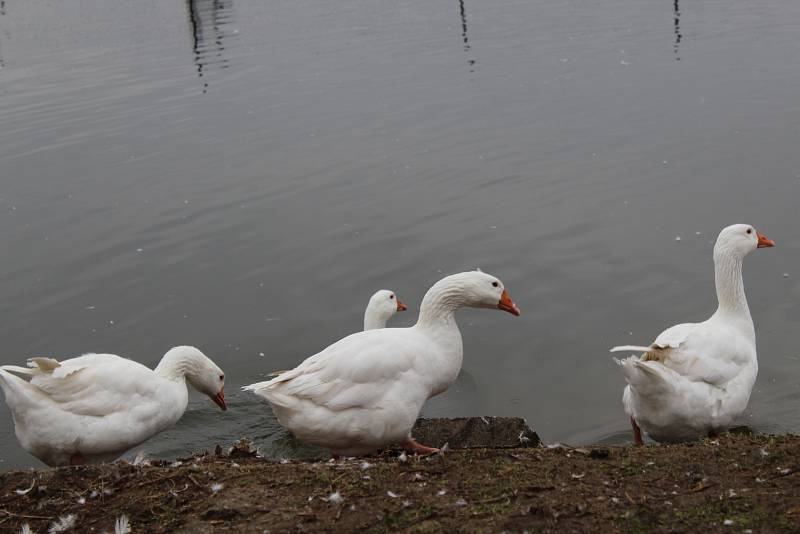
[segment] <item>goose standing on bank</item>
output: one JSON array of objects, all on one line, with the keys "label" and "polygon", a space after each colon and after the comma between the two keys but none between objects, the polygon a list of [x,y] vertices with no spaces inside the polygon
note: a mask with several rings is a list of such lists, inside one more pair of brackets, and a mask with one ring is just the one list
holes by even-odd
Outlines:
[{"label": "goose standing on bank", "polygon": [[[126,451],[176,423],[184,413],[188,402],[187,381],[202,393],[206,394],[223,410],[228,409],[224,397],[224,375],[221,369],[198,349],[181,345],[167,352],[154,371],[134,361],[110,354],[89,354],[62,361],[49,358],[30,358],[28,367],[0,366],[0,384],[13,417],[16,436],[24,449],[50,466],[75,465],[114,460]],[[29,376],[30,382],[15,375]]]},{"label": "goose standing on bank", "polygon": [[417,443],[409,434],[426,400],[446,390],[455,380],[461,368],[463,357],[462,338],[454,318],[455,311],[462,307],[495,308],[519,315],[519,311],[497,277],[478,271],[449,275],[433,285],[423,298],[417,324],[408,328],[387,328],[356,333],[344,338],[274,379],[244,387],[270,402],[280,423],[294,434],[300,441],[329,449],[334,455],[353,456],[368,454],[392,443],[400,443],[410,452],[431,453],[438,450]]},{"label": "goose standing on bank", "polygon": [[642,355],[618,360],[628,383],[622,396],[626,414],[630,416],[636,445],[642,445],[642,430],[657,441],[671,442],[695,439],[727,429],[746,408],[758,370],[755,333],[743,286],[742,265],[744,257],[758,248],[772,247],[775,243],[746,224],[736,224],[721,230],[714,248],[715,281],[718,304],[716,312],[705,322],[680,324],[663,331],[650,346],[617,346],[610,351],[643,351]]},{"label": "goose standing on bank", "polygon": [[379,290],[373,294],[368,303],[364,316],[364,331],[385,328],[388,321],[396,312],[404,311],[408,308],[396,297],[395,293],[389,290]]}]

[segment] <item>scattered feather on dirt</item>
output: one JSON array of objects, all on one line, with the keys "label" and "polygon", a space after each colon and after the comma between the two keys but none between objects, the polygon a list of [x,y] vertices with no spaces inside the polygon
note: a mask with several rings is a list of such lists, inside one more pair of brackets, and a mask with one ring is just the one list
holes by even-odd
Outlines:
[{"label": "scattered feather on dirt", "polygon": [[16,494],[19,495],[25,495],[31,491],[35,486],[35,478],[34,478],[31,483],[30,487],[27,487],[29,488],[23,490],[19,489],[15,490]]},{"label": "scattered feather on dirt", "polygon": [[55,533],[64,532],[74,527],[76,520],[76,516],[72,514],[67,515],[59,517],[58,521],[52,523],[49,528],[48,532],[51,534]]},{"label": "scattered feather on dirt", "polygon": [[116,519],[114,528],[115,534],[130,534],[131,530],[130,523],[127,515],[121,515]]},{"label": "scattered feather on dirt", "polygon": [[339,504],[343,502],[344,498],[340,493],[339,491],[334,491],[336,492],[331,493],[327,499],[326,499],[329,503],[334,504]]}]

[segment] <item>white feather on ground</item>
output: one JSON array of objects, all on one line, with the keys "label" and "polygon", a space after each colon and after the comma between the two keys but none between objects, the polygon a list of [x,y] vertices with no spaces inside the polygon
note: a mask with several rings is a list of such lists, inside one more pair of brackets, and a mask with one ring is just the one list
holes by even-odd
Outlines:
[{"label": "white feather on ground", "polygon": [[116,534],[131,534],[131,529],[129,519],[126,515],[122,515],[116,519],[114,530]]},{"label": "white feather on ground", "polygon": [[67,515],[59,517],[59,520],[51,524],[48,531],[51,534],[55,533],[64,532],[74,527],[76,522],[76,516],[72,514]]}]

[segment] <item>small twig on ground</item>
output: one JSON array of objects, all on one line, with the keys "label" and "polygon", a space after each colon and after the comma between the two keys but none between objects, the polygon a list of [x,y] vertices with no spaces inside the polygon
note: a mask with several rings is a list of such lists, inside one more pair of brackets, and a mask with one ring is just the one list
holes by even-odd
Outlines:
[{"label": "small twig on ground", "polygon": [[29,519],[43,519],[52,520],[55,518],[52,516],[39,516],[31,515],[17,514],[10,512],[6,510],[0,510],[0,513],[4,513],[11,517],[17,517]]},{"label": "small twig on ground", "polygon": [[206,490],[205,486],[204,486],[199,483],[190,475],[186,475],[189,480],[198,487],[203,489]]},{"label": "small twig on ground", "polygon": [[694,486],[689,490],[689,493],[696,493],[701,492],[709,488],[718,485],[712,482],[710,484],[706,478],[701,480]]},{"label": "small twig on ground", "polygon": [[492,503],[499,502],[506,500],[510,502],[512,496],[515,495],[505,493],[499,496],[478,501],[475,502],[475,504],[488,504]]}]

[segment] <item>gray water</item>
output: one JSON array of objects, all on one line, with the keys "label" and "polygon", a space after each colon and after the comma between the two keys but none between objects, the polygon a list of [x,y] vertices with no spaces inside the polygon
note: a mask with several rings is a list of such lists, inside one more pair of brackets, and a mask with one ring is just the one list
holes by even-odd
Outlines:
[{"label": "gray water", "polygon": [[[196,394],[180,424],[133,450],[167,458],[250,435],[267,456],[293,455],[295,446],[262,402],[238,388],[286,368],[360,328],[364,305],[374,289],[392,288],[411,309],[392,320],[395,326],[412,325],[423,293],[442,275],[478,267],[503,279],[524,314],[519,318],[482,309],[459,312],[466,356],[459,382],[424,408],[427,416],[514,415],[526,417],[546,442],[624,442],[630,438],[621,405],[623,378],[607,351],[613,344],[648,343],[668,325],[707,318],[714,308],[711,244],[722,226],[748,222],[779,243],[746,259],[745,282],[758,335],[760,373],[745,423],[766,432],[800,432],[800,352],[794,336],[800,323],[800,240],[797,213],[800,185],[800,3],[783,0],[522,0],[478,1],[148,0],[0,0],[0,363],[21,363],[31,355],[67,357],[91,351],[118,353],[153,367],[171,345],[195,344],[225,369],[230,410],[222,414],[208,399]],[[0,467],[41,465],[18,446],[6,407],[0,408]]]}]

